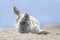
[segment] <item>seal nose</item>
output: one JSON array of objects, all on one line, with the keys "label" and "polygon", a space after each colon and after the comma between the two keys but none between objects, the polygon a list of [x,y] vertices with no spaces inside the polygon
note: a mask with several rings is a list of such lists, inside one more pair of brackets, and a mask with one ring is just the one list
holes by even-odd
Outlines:
[{"label": "seal nose", "polygon": [[23,24],[27,23],[25,22],[24,20]]},{"label": "seal nose", "polygon": [[23,25],[27,22],[24,21],[19,24]]}]

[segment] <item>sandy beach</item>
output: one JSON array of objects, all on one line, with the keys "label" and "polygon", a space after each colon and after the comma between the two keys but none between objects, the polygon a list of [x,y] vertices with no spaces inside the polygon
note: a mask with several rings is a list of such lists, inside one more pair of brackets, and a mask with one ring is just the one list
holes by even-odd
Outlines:
[{"label": "sandy beach", "polygon": [[22,34],[18,32],[15,32],[17,31],[13,28],[0,28],[0,40],[60,40],[60,27],[58,26],[54,27],[45,27],[41,29],[43,29],[50,32],[51,33],[46,35],[42,34],[34,34],[30,33]]}]

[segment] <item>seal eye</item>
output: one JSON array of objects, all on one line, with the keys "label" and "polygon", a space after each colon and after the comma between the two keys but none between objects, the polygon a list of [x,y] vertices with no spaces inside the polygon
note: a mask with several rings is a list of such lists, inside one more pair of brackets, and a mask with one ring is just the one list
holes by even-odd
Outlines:
[{"label": "seal eye", "polygon": [[27,21],[26,17],[25,20],[26,21]]}]

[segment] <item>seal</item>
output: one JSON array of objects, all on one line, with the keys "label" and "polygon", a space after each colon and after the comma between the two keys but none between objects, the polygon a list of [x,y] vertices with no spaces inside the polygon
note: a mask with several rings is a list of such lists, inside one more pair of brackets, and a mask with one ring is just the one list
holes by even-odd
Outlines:
[{"label": "seal", "polygon": [[22,14],[22,13],[18,8],[14,6],[13,9],[14,12],[17,16],[15,20],[14,26],[15,26],[17,30],[21,33],[30,33],[28,32],[39,34],[48,34],[49,32],[42,30],[41,30],[40,26],[41,28],[39,21],[34,17],[30,14],[28,13]]}]

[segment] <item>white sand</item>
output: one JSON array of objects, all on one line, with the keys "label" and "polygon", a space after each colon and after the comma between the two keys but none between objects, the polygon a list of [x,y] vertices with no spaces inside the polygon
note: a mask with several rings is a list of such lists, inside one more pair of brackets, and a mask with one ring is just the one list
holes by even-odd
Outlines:
[{"label": "white sand", "polygon": [[9,28],[11,29],[5,28],[7,29],[1,29],[0,27],[0,40],[60,40],[60,28],[57,27],[56,29],[54,28],[48,28],[50,27],[47,28],[46,26],[44,30],[48,31],[52,34],[45,35],[43,34],[37,35],[39,34],[34,34],[30,33],[22,34],[15,31],[15,29]]}]

